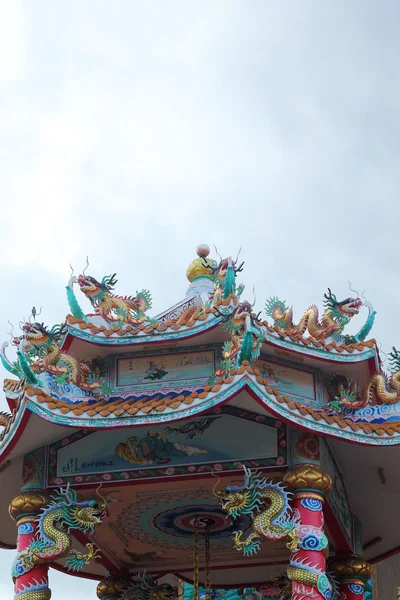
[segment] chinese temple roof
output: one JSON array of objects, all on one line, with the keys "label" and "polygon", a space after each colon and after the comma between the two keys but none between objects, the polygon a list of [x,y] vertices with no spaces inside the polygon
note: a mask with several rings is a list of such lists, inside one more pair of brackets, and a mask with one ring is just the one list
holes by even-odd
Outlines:
[{"label": "chinese temple roof", "polygon": [[[241,299],[245,288],[236,281],[245,264],[231,258],[211,259],[209,247],[202,245],[186,271],[190,284],[184,299],[155,318],[147,316],[152,302],[151,294],[145,289],[133,296],[119,296],[113,293],[117,282],[115,274],[103,277],[101,281],[83,273],[77,277],[73,273],[67,285],[67,299],[70,311],[62,325],[50,328],[34,322],[35,315],[21,327],[21,335],[12,339],[17,355],[13,363],[6,355],[7,343],[2,348],[2,364],[19,379],[6,379],[3,388],[13,414],[2,416],[3,429],[0,435],[0,452],[6,449],[11,439],[22,434],[20,415],[28,411],[49,422],[76,427],[104,428],[171,421],[202,413],[225,402],[257,405],[257,409],[322,434],[367,444],[400,444],[400,413],[397,395],[397,370],[390,380],[382,370],[375,339],[367,339],[375,318],[375,312],[370,304],[357,297],[339,301],[330,289],[324,296],[324,310],[321,315],[315,305],[310,306],[296,325],[292,308],[276,298],[269,298],[264,306],[268,320],[255,313],[251,302]],[[271,374],[271,363],[302,371],[315,390],[311,393],[288,393]],[[166,371],[156,365],[168,355],[187,352],[186,363],[200,374],[196,361],[207,361],[203,369],[208,376],[188,377],[184,367],[168,385],[162,378]],[[150,372],[139,383],[129,380],[129,368],[135,370],[132,360],[146,363]],[[365,324],[357,335],[345,334],[352,315],[365,311]],[[85,313],[75,290],[79,288],[95,312]],[[400,361],[395,354],[393,358],[395,368]]]},{"label": "chinese temple roof", "polygon": [[[149,510],[157,512],[157,477],[166,478],[173,497],[178,501],[183,493],[175,479],[178,469],[160,464],[150,467],[154,475],[129,464],[130,443],[166,425],[173,431],[218,418],[228,419],[223,443],[228,445],[232,418],[247,435],[246,442],[258,448],[268,433],[279,442],[271,455],[252,466],[281,470],[288,464],[290,436],[312,431],[339,455],[347,484],[351,489],[356,512],[369,524],[364,505],[358,493],[360,478],[359,461],[364,459],[389,471],[400,440],[400,357],[394,348],[390,356],[391,374],[384,371],[375,340],[370,335],[376,314],[369,301],[355,297],[340,299],[329,289],[323,296],[323,308],[312,305],[297,319],[291,306],[274,297],[265,301],[264,314],[256,311],[254,298],[249,299],[239,281],[243,266],[238,257],[211,259],[209,247],[202,245],[187,270],[188,289],[180,301],[157,316],[149,316],[153,299],[147,289],[128,297],[114,293],[117,282],[115,273],[99,280],[84,273],[71,276],[66,289],[69,313],[61,324],[50,327],[38,322],[36,310],[1,350],[2,365],[11,373],[2,386],[11,413],[0,413],[0,470],[9,494],[18,494],[24,457],[45,447],[49,461],[47,485],[97,485],[103,475],[105,483],[120,490],[123,509],[130,518],[137,518],[131,510],[131,489],[119,485],[142,476]],[[81,445],[87,439],[86,452],[120,435],[122,441],[111,447],[126,458],[119,473],[64,475],[70,467],[62,462],[64,455],[79,457]],[[179,474],[191,477],[222,468],[220,464],[192,460],[192,465],[179,467]],[[13,544],[13,524],[0,517],[1,545],[7,547]],[[213,482],[206,479],[201,501],[214,510]],[[385,513],[379,517],[387,534],[382,550],[390,548],[393,542]],[[364,324],[356,334],[349,333],[352,318],[359,313]],[[112,530],[104,527],[102,545],[106,557]],[[232,460],[224,476],[234,478],[237,463]],[[265,560],[285,551],[281,548],[272,548]],[[112,557],[108,559],[124,564],[124,556]],[[113,525],[119,525],[115,505]],[[143,536],[143,546],[150,541]]]}]

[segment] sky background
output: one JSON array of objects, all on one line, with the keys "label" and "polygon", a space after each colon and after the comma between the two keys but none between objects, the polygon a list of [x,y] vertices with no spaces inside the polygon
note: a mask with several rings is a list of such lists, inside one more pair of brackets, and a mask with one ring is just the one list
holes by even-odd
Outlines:
[{"label": "sky background", "polygon": [[[340,0],[136,1],[72,0],[68,2],[0,0],[0,171],[1,339],[7,339],[7,318],[16,323],[43,304],[42,318],[48,326],[63,320],[68,310],[65,295],[70,262],[80,273],[89,254],[91,275],[98,277],[117,271],[117,294],[131,294],[144,287],[153,291],[155,314],[180,300],[186,292],[185,272],[199,243],[216,244],[222,255],[235,255],[241,245],[246,263],[242,278],[250,298],[254,283],[259,311],[268,296],[275,295],[293,304],[297,318],[311,302],[320,305],[328,285],[340,300],[348,296],[348,280],[368,297],[378,312],[373,334],[386,352],[395,344],[400,345],[400,322],[398,318],[400,87],[398,66],[400,5],[397,1]],[[54,600],[95,598],[95,584],[50,572]],[[0,598],[13,598],[9,571],[14,552],[0,551]],[[366,312],[348,330],[356,330]]]}]

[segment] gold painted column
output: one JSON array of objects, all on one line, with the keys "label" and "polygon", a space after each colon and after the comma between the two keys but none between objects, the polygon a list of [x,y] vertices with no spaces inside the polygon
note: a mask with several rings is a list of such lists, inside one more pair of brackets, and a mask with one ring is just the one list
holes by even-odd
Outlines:
[{"label": "gold painted column", "polygon": [[129,577],[126,577],[118,575],[111,575],[106,577],[101,581],[99,583],[96,590],[97,596],[100,600],[119,600],[122,596],[128,585],[129,581]]},{"label": "gold painted column", "polygon": [[358,555],[350,555],[348,556],[341,556],[333,558],[329,563],[329,567],[339,584],[341,594],[344,600],[363,600],[365,587],[372,574],[371,565]]},{"label": "gold painted column", "polygon": [[297,528],[298,547],[292,551],[287,575],[292,582],[292,600],[331,600],[331,588],[326,575],[326,558],[328,551],[328,541],[324,531],[324,525],[323,504],[332,486],[331,477],[317,464],[298,464],[290,469],[284,477],[284,482],[289,490],[293,493],[292,508],[299,521]]},{"label": "gold painted column", "polygon": [[[10,516],[16,521],[18,530],[17,543],[17,547],[18,555],[26,549],[35,537],[37,532],[37,518],[43,508],[49,504],[50,498],[46,491],[39,489],[30,489],[22,492],[10,502],[9,510]],[[15,591],[14,600],[50,600],[51,592],[48,586],[48,564],[36,564],[27,570],[17,555],[12,568],[12,573]]]}]

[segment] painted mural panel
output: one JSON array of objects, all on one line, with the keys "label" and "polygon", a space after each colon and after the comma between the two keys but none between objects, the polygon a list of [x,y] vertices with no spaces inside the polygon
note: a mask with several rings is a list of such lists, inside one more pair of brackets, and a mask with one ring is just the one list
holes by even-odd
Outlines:
[{"label": "painted mural panel", "polygon": [[126,387],[139,387],[145,389],[152,387],[156,384],[163,388],[172,387],[179,381],[192,382],[196,384],[206,383],[213,373],[215,366],[215,354],[213,350],[194,351],[166,354],[155,354],[143,356],[127,357],[117,359],[117,386]]},{"label": "painted mural panel", "polygon": [[254,362],[255,367],[259,369],[263,378],[267,380],[270,387],[279,389],[284,394],[310,400],[316,400],[316,385],[314,372],[309,371],[292,367],[282,363],[277,363],[261,358]]},{"label": "painted mural panel", "polygon": [[210,414],[190,420],[151,427],[141,427],[94,432],[86,431],[79,432],[54,444],[50,449],[49,484],[59,484],[68,481],[79,484],[90,481],[176,475],[225,470],[240,469],[243,461],[255,467],[285,465],[287,461],[286,428],[280,421],[233,407],[225,406]]}]

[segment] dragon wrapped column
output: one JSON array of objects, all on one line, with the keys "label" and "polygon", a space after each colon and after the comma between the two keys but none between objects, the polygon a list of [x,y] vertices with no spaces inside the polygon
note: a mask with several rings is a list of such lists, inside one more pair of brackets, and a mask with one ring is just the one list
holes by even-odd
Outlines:
[{"label": "dragon wrapped column", "polygon": [[[38,489],[25,490],[11,501],[9,508],[10,516],[16,521],[18,530],[17,543],[17,551],[20,553],[27,549],[36,536],[38,526],[37,519],[42,509],[48,505],[50,498],[46,491]],[[14,583],[14,600],[49,600],[51,596],[51,592],[48,586],[48,564],[39,564],[27,572],[23,571],[18,576],[18,571],[13,575]]]},{"label": "dragon wrapped column", "polygon": [[364,600],[364,594],[365,588],[371,576],[371,568],[369,564],[358,555],[351,555],[349,556],[342,556],[336,557],[330,561],[329,568],[339,585],[339,592],[343,600]]},{"label": "dragon wrapped column", "polygon": [[292,583],[292,600],[302,600],[309,599],[330,600],[332,593],[331,585],[326,575],[326,556],[328,552],[328,541],[324,531],[323,503],[332,486],[331,478],[317,464],[299,464],[290,469],[284,477],[285,484],[293,494],[292,509],[298,518],[297,533],[298,541],[297,546],[292,549],[288,571],[288,576]]}]

